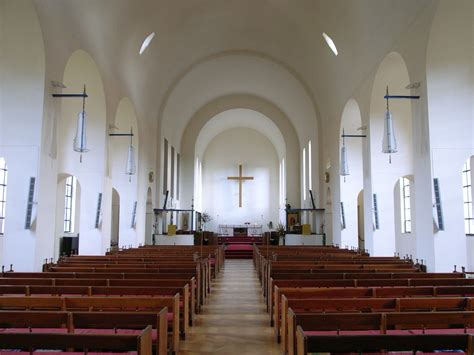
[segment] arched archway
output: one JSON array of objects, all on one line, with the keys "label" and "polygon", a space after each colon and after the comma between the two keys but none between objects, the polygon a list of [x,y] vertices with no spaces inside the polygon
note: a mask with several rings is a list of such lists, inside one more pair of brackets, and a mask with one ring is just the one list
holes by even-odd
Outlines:
[{"label": "arched archway", "polygon": [[91,151],[84,153],[81,163],[79,153],[75,152],[72,144],[77,128],[77,118],[82,109],[82,99],[61,99],[60,117],[57,130],[58,160],[58,171],[65,171],[77,177],[81,182],[81,205],[88,208],[81,208],[80,223],[80,232],[79,254],[103,254],[104,250],[104,241],[109,239],[94,223],[97,213],[96,207],[99,194],[103,193],[106,151],[106,114],[105,95],[100,73],[92,57],[83,50],[76,50],[69,59],[64,70],[63,82],[67,88],[67,92],[82,92],[85,85],[89,96],[86,100],[85,111],[87,115],[86,130],[87,148]]},{"label": "arched archway", "polygon": [[[367,139],[362,137],[340,138],[340,145],[344,144],[346,148],[347,161],[349,176],[340,176],[340,183],[341,217],[343,213],[343,225],[341,229],[341,246],[358,247],[360,243],[358,237],[360,228],[359,223],[362,222],[358,218],[358,195],[363,186],[363,139]],[[367,131],[361,128],[362,124],[361,116],[358,104],[354,99],[350,99],[346,104],[342,116],[340,133],[350,135],[364,135]],[[340,161],[340,167],[343,162]]]},{"label": "arched archway", "polygon": [[[221,113],[235,109],[243,109],[255,112],[271,120],[279,132],[284,132],[283,136],[284,140],[284,150],[286,155],[285,164],[285,171],[286,197],[289,203],[296,207],[300,202],[300,156],[299,151],[300,145],[295,130],[284,113],[273,104],[261,98],[250,95],[228,95],[230,96],[221,97],[207,104],[196,113],[186,128],[183,136],[181,149],[182,157],[183,196],[185,202],[184,206],[190,205],[191,201],[186,201],[195,195],[193,189],[195,178],[195,171],[196,159],[195,154],[196,142],[200,133],[207,122]],[[313,174],[313,186],[318,187],[318,174]],[[313,167],[318,166],[313,161]],[[315,191],[317,197],[319,191]]]},{"label": "arched archway", "polygon": [[[123,133],[128,134],[133,132],[133,137],[123,136],[109,136],[108,143],[108,151],[109,171],[112,185],[120,195],[120,223],[119,227],[120,235],[120,242],[124,245],[138,245],[138,240],[135,226],[132,221],[134,212],[136,214],[138,199],[138,179],[137,174],[139,167],[139,139],[137,119],[134,107],[131,101],[127,98],[122,98],[118,105],[114,125],[110,130],[110,133]],[[133,153],[136,166],[135,175],[127,175],[126,170],[129,146],[133,142]]]},{"label": "arched archway", "polygon": [[412,157],[413,153],[412,134],[412,116],[410,100],[390,100],[390,112],[392,113],[398,152],[391,155],[391,163],[388,154],[382,153],[382,143],[384,131],[384,120],[386,108],[386,101],[384,97],[387,85],[391,94],[404,95],[410,95],[409,90],[405,88],[410,82],[407,67],[401,55],[393,51],[387,55],[381,63],[375,76],[370,103],[370,136],[372,191],[376,196],[378,204],[379,229],[374,230],[373,245],[375,255],[393,255],[396,249],[393,207],[394,203],[393,186],[399,177],[413,173]]}]

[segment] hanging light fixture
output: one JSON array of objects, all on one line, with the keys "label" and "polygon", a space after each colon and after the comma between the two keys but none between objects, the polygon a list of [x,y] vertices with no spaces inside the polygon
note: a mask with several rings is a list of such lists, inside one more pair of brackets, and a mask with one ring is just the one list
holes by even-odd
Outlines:
[{"label": "hanging light fixture", "polygon": [[393,120],[392,115],[389,109],[389,96],[388,85],[386,91],[386,109],[384,123],[384,131],[382,145],[382,149],[383,153],[389,154],[389,163],[391,163],[391,154],[396,153],[397,151],[397,145],[393,125]]},{"label": "hanging light fixture", "polygon": [[345,178],[346,176],[350,175],[348,164],[347,155],[347,149],[345,145],[345,138],[364,138],[367,136],[365,135],[347,134],[346,135],[344,130],[343,128],[343,133],[341,136],[343,139],[343,143],[341,147],[340,154],[340,175],[344,177],[344,181],[345,183]]},{"label": "hanging light fixture", "polygon": [[84,84],[83,100],[83,104],[82,111],[78,115],[76,134],[73,143],[73,147],[74,151],[81,153],[80,156],[80,161],[82,164],[82,153],[85,153],[89,151],[87,148],[86,129],[86,123],[87,115],[85,111],[85,100],[86,88]]},{"label": "hanging light fixture", "polygon": [[134,152],[133,139],[133,131],[131,127],[130,134],[130,143],[128,147],[128,152],[126,169],[125,173],[130,176],[129,177],[129,181],[131,180],[131,176],[135,174],[136,172],[135,156]]},{"label": "hanging light fixture", "polygon": [[[82,97],[82,111],[78,115],[76,131],[75,137],[73,141],[73,150],[80,153],[80,161],[82,164],[82,153],[85,153],[89,151],[87,148],[86,131],[86,122],[87,116],[85,110],[85,100],[88,96],[86,92],[86,85],[84,85],[83,93],[77,94],[71,94],[55,93],[51,95],[54,97],[67,98],[71,98]],[[62,84],[54,81],[53,86],[58,87],[58,84]]]},{"label": "hanging light fixture", "polygon": [[136,174],[136,169],[135,156],[134,152],[133,139],[134,134],[133,133],[133,129],[131,126],[130,133],[110,133],[109,136],[115,137],[119,136],[120,137],[130,137],[130,142],[128,147],[127,160],[125,171],[125,175],[129,175],[129,181],[131,181],[131,176]]},{"label": "hanging light fixture", "polygon": [[[392,115],[389,109],[389,99],[400,99],[419,100],[421,95],[389,95],[388,85],[386,88],[386,94],[384,97],[386,100],[386,109],[384,123],[384,132],[382,144],[382,152],[389,154],[389,163],[391,163],[391,154],[397,152],[397,145],[393,125],[393,120]],[[416,82],[408,85],[405,89],[417,89],[420,87],[420,83]]]},{"label": "hanging light fixture", "polygon": [[345,144],[345,133],[343,129],[343,136],[342,134],[343,141],[340,152],[340,175],[345,177],[346,176],[350,175],[347,158],[347,152]]}]

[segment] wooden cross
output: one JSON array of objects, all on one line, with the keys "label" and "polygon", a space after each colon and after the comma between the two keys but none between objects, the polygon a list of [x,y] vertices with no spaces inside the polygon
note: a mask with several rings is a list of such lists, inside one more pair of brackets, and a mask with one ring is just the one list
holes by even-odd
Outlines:
[{"label": "wooden cross", "polygon": [[243,165],[239,164],[239,176],[229,177],[226,178],[229,180],[237,180],[239,183],[239,208],[243,207],[242,206],[242,184],[244,180],[252,180],[255,178],[253,177],[246,177],[242,176],[242,166]]}]

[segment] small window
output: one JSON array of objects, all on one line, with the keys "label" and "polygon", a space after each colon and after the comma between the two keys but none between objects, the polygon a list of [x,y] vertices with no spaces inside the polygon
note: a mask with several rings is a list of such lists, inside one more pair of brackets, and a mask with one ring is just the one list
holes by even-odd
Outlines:
[{"label": "small window", "polygon": [[309,141],[308,146],[308,178],[309,190],[312,190],[312,146],[311,141]]},{"label": "small window", "polygon": [[7,179],[7,167],[6,162],[4,158],[0,157],[0,235],[4,235],[6,205]]},{"label": "small window", "polygon": [[303,148],[302,156],[303,170],[303,199],[306,200],[306,148]]},{"label": "small window", "polygon": [[400,178],[400,189],[401,211],[401,227],[402,233],[411,233],[411,201],[410,180],[406,178]]},{"label": "small window", "polygon": [[75,176],[70,176],[66,179],[65,192],[65,198],[64,221],[64,233],[70,233],[74,232],[75,210],[76,192],[77,180]]},{"label": "small window", "polygon": [[463,192],[464,214],[464,219],[465,235],[474,235],[474,219],[473,214],[472,191],[471,174],[471,170],[470,157],[464,165],[462,171],[462,184]]}]

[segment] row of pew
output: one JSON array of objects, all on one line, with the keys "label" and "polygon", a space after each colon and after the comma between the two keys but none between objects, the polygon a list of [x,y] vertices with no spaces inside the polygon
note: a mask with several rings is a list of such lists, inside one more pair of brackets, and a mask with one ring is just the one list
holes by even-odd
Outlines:
[{"label": "row of pew", "polygon": [[[154,353],[158,355],[177,354],[180,340],[185,339],[190,327],[195,325],[195,317],[207,301],[211,288],[211,279],[217,275],[224,265],[224,252],[221,246],[145,246],[109,252],[104,256],[80,256],[62,257],[56,263],[45,262],[42,272],[16,272],[12,270],[1,273],[0,281],[0,350],[9,349],[21,350],[46,349],[93,351],[136,351],[140,354]],[[4,342],[2,336],[12,340]],[[136,341],[129,341],[131,336]]]},{"label": "row of pew", "polygon": [[444,350],[454,350],[473,354],[474,314],[474,279],[470,278],[463,272],[437,273],[425,272],[423,267],[410,260],[396,257],[372,257],[361,251],[341,249],[333,246],[316,247],[254,246],[253,259],[262,287],[262,292],[265,297],[270,326],[274,326],[275,340],[280,343],[282,354],[299,355],[317,352],[342,352],[421,351],[430,352]]}]

